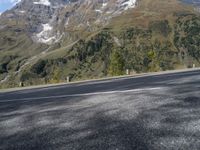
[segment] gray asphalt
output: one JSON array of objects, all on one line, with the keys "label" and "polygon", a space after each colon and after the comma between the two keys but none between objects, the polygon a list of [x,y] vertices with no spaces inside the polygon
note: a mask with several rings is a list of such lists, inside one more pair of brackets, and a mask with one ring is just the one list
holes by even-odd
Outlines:
[{"label": "gray asphalt", "polygon": [[149,150],[200,150],[200,70],[192,71],[134,78],[130,77],[126,78],[81,83],[42,88],[0,93],[0,150]]}]

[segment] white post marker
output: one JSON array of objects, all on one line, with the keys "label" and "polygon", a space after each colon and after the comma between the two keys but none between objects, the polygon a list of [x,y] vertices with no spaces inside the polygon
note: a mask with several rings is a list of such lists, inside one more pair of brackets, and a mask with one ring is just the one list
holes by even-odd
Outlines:
[{"label": "white post marker", "polygon": [[21,87],[25,86],[24,85],[23,82],[20,82],[19,85]]},{"label": "white post marker", "polygon": [[68,75],[67,77],[67,83],[71,82],[70,81],[70,77]]},{"label": "white post marker", "polygon": [[126,75],[130,75],[130,73],[129,69],[126,69]]}]

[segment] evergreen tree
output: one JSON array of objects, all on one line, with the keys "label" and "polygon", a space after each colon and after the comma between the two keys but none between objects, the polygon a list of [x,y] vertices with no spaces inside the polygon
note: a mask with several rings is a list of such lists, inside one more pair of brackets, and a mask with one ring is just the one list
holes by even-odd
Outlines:
[{"label": "evergreen tree", "polygon": [[122,56],[119,51],[116,50],[115,49],[111,55],[110,64],[109,73],[114,76],[115,75],[123,75],[124,73],[124,60]]}]

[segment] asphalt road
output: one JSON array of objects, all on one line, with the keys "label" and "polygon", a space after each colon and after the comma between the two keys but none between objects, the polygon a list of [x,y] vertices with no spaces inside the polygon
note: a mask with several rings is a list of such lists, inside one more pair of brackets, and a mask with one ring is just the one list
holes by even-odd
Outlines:
[{"label": "asphalt road", "polygon": [[134,78],[132,77],[117,79],[81,83],[42,88],[0,93],[0,150],[109,150],[179,150],[200,150],[200,70],[192,71]]}]

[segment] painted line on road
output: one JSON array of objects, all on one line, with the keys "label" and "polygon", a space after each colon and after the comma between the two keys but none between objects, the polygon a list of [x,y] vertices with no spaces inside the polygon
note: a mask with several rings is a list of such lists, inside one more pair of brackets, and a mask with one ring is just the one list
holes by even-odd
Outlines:
[{"label": "painted line on road", "polygon": [[137,92],[147,91],[158,90],[163,89],[163,87],[157,87],[155,88],[149,88],[139,89],[125,90],[121,91],[119,90],[115,91],[101,92],[88,93],[78,94],[72,94],[66,95],[54,96],[40,97],[30,98],[14,99],[0,101],[0,103],[11,102],[20,101],[24,101],[39,100],[46,99],[59,98],[74,97],[88,96],[99,95],[110,94],[114,94],[118,93],[116,94],[122,93]]}]

